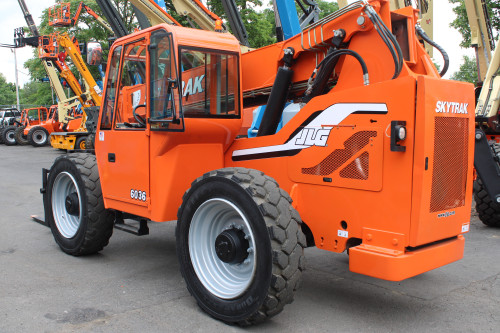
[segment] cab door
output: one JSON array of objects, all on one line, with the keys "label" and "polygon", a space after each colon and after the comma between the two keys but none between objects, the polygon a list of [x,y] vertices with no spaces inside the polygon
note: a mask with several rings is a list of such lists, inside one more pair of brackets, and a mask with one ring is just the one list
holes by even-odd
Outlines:
[{"label": "cab door", "polygon": [[146,83],[149,79],[149,55],[147,49],[149,42],[149,34],[143,34],[134,39],[123,42],[113,48],[110,53],[111,58],[106,80],[105,96],[101,114],[100,127],[96,134],[95,143],[103,194],[106,207],[111,208],[145,217],[149,217],[150,193],[149,166],[149,144],[150,126],[147,121],[149,114],[149,99],[145,97],[149,93]]}]

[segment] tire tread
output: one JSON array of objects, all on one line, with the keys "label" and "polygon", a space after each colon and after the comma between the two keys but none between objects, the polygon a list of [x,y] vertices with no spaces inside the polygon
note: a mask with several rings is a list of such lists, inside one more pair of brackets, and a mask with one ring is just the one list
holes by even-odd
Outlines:
[{"label": "tire tread", "polygon": [[479,178],[474,182],[473,188],[474,198],[476,205],[476,210],[478,214],[479,218],[482,222],[484,224],[491,227],[500,227],[500,205],[491,200],[482,182]]},{"label": "tire tread", "polygon": [[66,253],[76,256],[87,255],[96,253],[102,250],[108,243],[113,232],[114,218],[113,214],[109,211],[105,209],[96,159],[95,155],[88,153],[73,153],[60,156],[56,160],[54,164],[62,159],[66,159],[75,165],[79,173],[85,187],[85,194],[87,198],[87,227],[85,231],[84,239],[78,248],[71,251],[67,251],[63,248]]},{"label": "tire tread", "polygon": [[[306,245],[305,236],[299,226],[302,222],[298,213],[291,205],[292,199],[278,184],[274,179],[257,170],[238,167],[234,168],[225,168],[211,171],[196,179],[192,184],[191,189],[198,183],[212,177],[221,177],[235,182],[249,194],[257,205],[264,219],[271,242],[273,265],[271,281],[266,297],[261,306],[252,314],[243,320],[235,323],[241,326],[247,326],[260,323],[281,312],[285,305],[293,301],[294,294],[300,284],[301,274],[305,268],[304,249]],[[183,194],[183,202],[178,212],[178,218],[180,219],[186,200],[190,196],[190,188]]]}]

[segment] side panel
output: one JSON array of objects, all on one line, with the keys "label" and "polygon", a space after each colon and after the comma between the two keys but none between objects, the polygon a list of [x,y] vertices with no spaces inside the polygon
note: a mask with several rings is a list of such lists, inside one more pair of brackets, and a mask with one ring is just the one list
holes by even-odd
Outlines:
[{"label": "side panel", "polygon": [[[366,228],[397,234],[400,240],[398,247],[408,245],[410,221],[414,134],[416,79],[409,77],[399,79],[348,90],[335,91],[312,100],[275,135],[237,140],[226,155],[226,165],[258,169],[275,178],[282,188],[290,194],[301,217],[311,230],[318,248],[339,252],[344,251],[349,238],[362,238]],[[395,152],[390,149],[391,121],[406,121],[407,139],[400,143],[407,148],[405,152]]]},{"label": "side panel", "polygon": [[410,246],[416,246],[455,236],[468,230],[472,198],[473,172],[472,168],[474,155],[474,97],[471,85],[455,81],[450,81],[419,77],[418,81],[417,98],[415,161],[413,181],[413,195]]}]

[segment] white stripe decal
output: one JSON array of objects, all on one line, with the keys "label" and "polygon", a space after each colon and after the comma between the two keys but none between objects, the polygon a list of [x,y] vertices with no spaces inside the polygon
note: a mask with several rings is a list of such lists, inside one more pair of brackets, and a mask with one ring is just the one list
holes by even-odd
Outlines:
[{"label": "white stripe decal", "polygon": [[388,112],[386,104],[380,103],[339,103],[330,106],[323,111],[304,128],[285,144],[237,150],[233,152],[233,157],[277,152],[301,149],[309,148],[313,146],[325,146],[332,128],[340,123],[351,114],[357,112],[384,113]]}]

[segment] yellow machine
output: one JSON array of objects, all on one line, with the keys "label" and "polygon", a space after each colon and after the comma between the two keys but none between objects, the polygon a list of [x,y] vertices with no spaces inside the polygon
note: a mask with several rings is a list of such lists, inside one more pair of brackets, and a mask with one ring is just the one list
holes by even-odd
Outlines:
[{"label": "yellow machine", "polygon": [[[99,107],[101,104],[101,96],[102,92],[91,74],[82,57],[78,46],[74,44],[67,34],[55,34],[55,40],[59,46],[64,49],[81,75],[86,87],[85,92],[83,92],[79,95],[83,102],[84,110],[80,125],[74,132],[56,132],[51,134],[51,144],[54,148],[70,150],[77,149],[85,149],[85,139],[88,134],[85,124],[87,117],[85,110],[86,107],[93,106]],[[64,77],[65,71],[61,71],[61,76]],[[93,54],[99,54],[98,48]],[[67,81],[72,85],[71,84],[71,80]],[[77,145],[77,140],[79,144]]]}]

